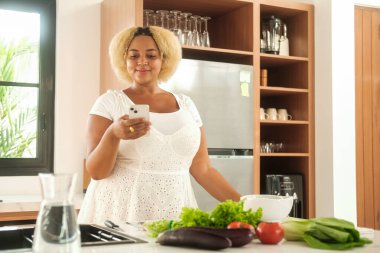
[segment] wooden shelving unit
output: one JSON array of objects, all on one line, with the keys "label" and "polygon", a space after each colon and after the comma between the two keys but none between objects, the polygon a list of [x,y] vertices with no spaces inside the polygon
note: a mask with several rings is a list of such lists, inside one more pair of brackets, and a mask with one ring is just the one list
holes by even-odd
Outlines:
[{"label": "wooden shelving unit", "polygon": [[[135,25],[142,26],[143,22],[143,9],[150,9],[157,10],[161,9],[178,10],[211,17],[208,26],[211,42],[211,48],[183,46],[183,58],[253,65],[253,73],[254,107],[252,111],[254,118],[254,169],[254,193],[259,193],[263,183],[264,175],[270,173],[301,173],[304,178],[305,211],[307,217],[315,217],[314,162],[314,43],[313,5],[276,0],[162,0],[104,0],[102,4],[101,39],[101,77],[100,92],[102,93],[108,89],[120,88],[118,83],[111,69],[108,58],[108,46],[115,33],[124,28]],[[288,26],[288,35],[290,43],[290,56],[284,56],[260,53],[260,23],[262,18],[270,15],[275,15],[281,18]],[[260,121],[259,116],[260,107],[286,108],[293,117],[292,121]],[[287,146],[283,153],[260,153],[260,142],[266,139],[282,142]],[[263,67],[268,69],[268,86],[264,87],[260,86],[260,71]]]},{"label": "wooden shelving unit", "polygon": [[[304,182],[304,193],[305,201],[304,205],[306,217],[315,217],[315,211],[314,132],[314,42],[313,35],[314,31],[313,22],[314,17],[312,5],[303,4],[280,1],[262,0],[257,2],[259,8],[257,12],[259,16],[255,20],[255,35],[260,29],[260,23],[263,18],[274,15],[280,18],[287,24],[290,47],[290,55],[286,56],[260,53],[255,46],[254,55],[259,55],[254,65],[255,74],[259,77],[255,84],[255,115],[259,115],[259,108],[286,108],[294,119],[287,121],[281,121],[261,120],[255,116],[255,129],[260,130],[255,133],[254,165],[255,191],[258,192],[262,189],[266,174],[302,174]],[[268,140],[284,143],[284,150],[280,153],[260,153],[260,144]],[[268,86],[260,86],[260,69],[268,69]],[[256,35],[254,43],[259,43],[260,38]]]}]

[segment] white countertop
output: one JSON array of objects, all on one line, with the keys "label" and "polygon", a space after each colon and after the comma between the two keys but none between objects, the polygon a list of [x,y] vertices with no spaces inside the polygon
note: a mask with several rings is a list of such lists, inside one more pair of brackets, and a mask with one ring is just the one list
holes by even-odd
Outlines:
[{"label": "white countertop", "polygon": [[[105,246],[100,246],[82,247],[82,253],[97,253],[120,252],[128,251],[130,253],[172,253],[201,252],[214,252],[212,251],[189,248],[172,247],[168,246],[162,246],[156,243],[154,238],[147,237],[145,232],[141,231],[134,227],[126,224],[123,225],[119,224],[126,234],[148,241],[148,243],[125,244]],[[253,242],[240,248],[229,248],[215,252],[253,252],[258,253],[262,252],[269,253],[286,253],[290,252],[295,253],[322,252],[328,253],[333,252],[337,253],[337,251],[318,250],[308,247],[304,242],[291,242],[283,240],[279,245],[267,245],[261,244],[258,240],[254,240]],[[41,197],[36,195],[23,195],[21,196],[0,196],[0,199],[4,199],[4,202],[0,202],[0,212],[38,211],[40,206]],[[369,237],[374,243],[365,246],[352,249],[346,252],[376,253],[380,253],[380,230],[364,229],[359,229],[364,237]],[[75,206],[79,208],[83,198],[83,195],[77,195],[75,198]],[[26,251],[17,251],[21,253]],[[11,252],[18,252],[16,251],[8,251]]]},{"label": "white countertop", "polygon": [[[109,246],[87,247],[82,247],[82,252],[100,253],[122,252],[135,253],[172,253],[204,252],[234,252],[275,253],[302,253],[315,252],[328,253],[332,252],[337,253],[338,251],[317,250],[309,247],[304,242],[292,242],[283,240],[279,245],[267,245],[261,244],[259,240],[255,240],[251,243],[239,248],[228,248],[223,250],[217,251],[203,250],[191,248],[184,248],[168,246],[162,246],[155,242],[155,239],[147,237],[146,233],[128,225],[121,225],[125,232],[127,234],[149,241],[148,243],[143,243],[128,245]],[[371,229],[360,229],[362,235],[369,238],[374,241],[372,244],[350,250],[346,252],[376,253],[380,253],[380,230],[375,231]]]},{"label": "white countertop", "polygon": [[[236,252],[272,253],[311,253],[315,252],[326,253],[336,253],[342,251],[319,250],[308,247],[304,242],[292,242],[283,240],[279,245],[266,245],[262,244],[257,240],[255,240],[249,244],[239,248],[229,248],[217,251],[204,250],[192,248],[186,248],[167,246],[162,246],[155,242],[155,239],[147,237],[146,232],[141,231],[134,227],[129,225],[121,225],[119,224],[126,234],[148,241],[148,243],[125,244],[102,246],[92,246],[82,247],[81,253],[116,253],[120,252],[137,253],[178,253],[201,252]],[[372,239],[373,243],[365,246],[352,249],[344,252],[376,253],[380,253],[380,230],[364,229],[359,228],[359,230],[363,236]],[[10,251],[0,251],[1,252],[29,252],[27,251],[17,251],[14,250]]]}]

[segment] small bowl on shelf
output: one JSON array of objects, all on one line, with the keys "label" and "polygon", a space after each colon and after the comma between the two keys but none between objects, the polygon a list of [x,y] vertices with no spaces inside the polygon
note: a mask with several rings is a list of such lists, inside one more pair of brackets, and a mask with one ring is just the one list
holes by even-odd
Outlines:
[{"label": "small bowl on shelf", "polygon": [[253,211],[257,211],[257,209],[261,207],[263,211],[263,215],[262,220],[268,222],[280,222],[289,215],[293,205],[293,196],[284,196],[261,194],[263,195],[250,195],[242,196],[240,200],[244,202],[244,209],[246,210],[250,209]]}]

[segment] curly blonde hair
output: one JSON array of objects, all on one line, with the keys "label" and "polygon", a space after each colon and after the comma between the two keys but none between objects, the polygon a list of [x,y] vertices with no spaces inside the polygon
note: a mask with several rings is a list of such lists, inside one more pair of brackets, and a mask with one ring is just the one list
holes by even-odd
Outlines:
[{"label": "curly blonde hair", "polygon": [[[159,81],[166,81],[173,75],[182,56],[182,51],[181,46],[178,40],[171,31],[157,26],[148,26],[148,31],[154,40],[162,56],[162,66],[158,77]],[[120,81],[130,83],[133,81],[127,70],[126,62],[124,56],[124,55],[128,48],[134,37],[146,34],[135,34],[142,27],[132,27],[121,31],[112,38],[109,48],[109,53],[111,65],[114,72]]]}]

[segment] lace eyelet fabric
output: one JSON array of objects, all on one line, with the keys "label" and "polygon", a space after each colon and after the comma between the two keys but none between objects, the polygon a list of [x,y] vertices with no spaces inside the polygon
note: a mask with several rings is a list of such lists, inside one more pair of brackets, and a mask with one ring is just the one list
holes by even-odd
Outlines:
[{"label": "lace eyelet fabric", "polygon": [[[189,169],[200,144],[200,129],[191,112],[182,104],[188,123],[172,134],[163,134],[152,127],[149,135],[133,140],[121,140],[116,161],[112,174],[107,178],[98,181],[92,180],[87,190],[78,218],[79,223],[90,223],[103,224],[106,219],[117,221],[127,221],[131,222],[161,219],[177,219],[183,207],[198,207],[196,202],[190,180],[190,174]],[[119,111],[113,117],[118,118],[123,113]]]}]

